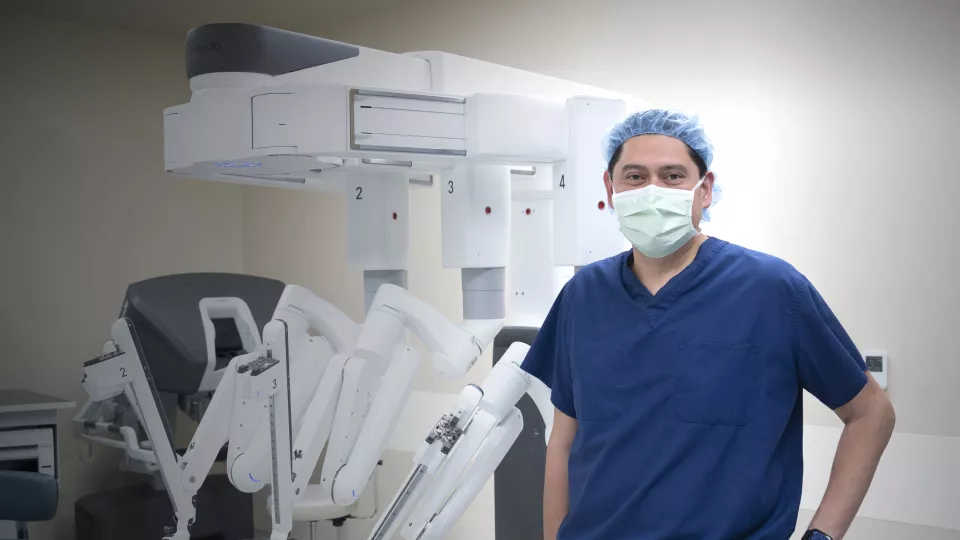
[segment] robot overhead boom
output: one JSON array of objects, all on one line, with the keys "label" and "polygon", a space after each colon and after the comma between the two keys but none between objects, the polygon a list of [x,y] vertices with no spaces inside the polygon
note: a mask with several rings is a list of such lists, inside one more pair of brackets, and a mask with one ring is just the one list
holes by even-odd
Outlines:
[{"label": "robot overhead boom", "polygon": [[[558,163],[579,154],[581,159],[599,160],[597,133],[581,134],[609,127],[631,109],[641,106],[640,100],[603,89],[441,52],[394,54],[259,26],[222,24],[196,28],[188,38],[187,60],[193,94],[190,102],[164,111],[165,165],[170,173],[195,178],[303,189],[341,190],[345,174],[389,168],[435,172],[461,161],[512,164]],[[190,43],[219,43],[216,52]],[[299,56],[303,62],[290,63],[290,56]],[[244,57],[238,51],[249,53],[253,48],[258,54]]]}]

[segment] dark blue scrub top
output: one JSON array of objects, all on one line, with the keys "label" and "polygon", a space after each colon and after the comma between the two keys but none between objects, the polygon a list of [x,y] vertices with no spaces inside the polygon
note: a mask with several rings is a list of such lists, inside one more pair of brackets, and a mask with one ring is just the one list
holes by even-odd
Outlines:
[{"label": "dark blue scrub top", "polygon": [[802,388],[833,409],[850,401],[866,385],[865,363],[853,342],[810,282],[786,262],[711,237],[700,248],[695,260],[653,297],[631,271],[631,251],[584,267],[561,291],[522,367],[552,388],[552,401],[561,412],[578,420],[578,431],[568,460],[570,510],[559,532],[558,540],[788,539],[795,529],[802,485]]}]

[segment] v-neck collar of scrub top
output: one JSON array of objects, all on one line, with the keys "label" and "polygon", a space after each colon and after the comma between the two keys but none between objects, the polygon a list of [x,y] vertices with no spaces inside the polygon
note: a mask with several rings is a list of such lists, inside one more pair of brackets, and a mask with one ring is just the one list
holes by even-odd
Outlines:
[{"label": "v-neck collar of scrub top", "polygon": [[629,251],[626,257],[623,257],[621,267],[621,278],[626,291],[636,304],[647,312],[650,319],[651,325],[676,302],[677,298],[690,287],[691,283],[714,258],[727,243],[723,241],[709,236],[699,248],[694,260],[678,274],[672,278],[654,295],[642,284],[631,268],[634,257],[633,249]]}]

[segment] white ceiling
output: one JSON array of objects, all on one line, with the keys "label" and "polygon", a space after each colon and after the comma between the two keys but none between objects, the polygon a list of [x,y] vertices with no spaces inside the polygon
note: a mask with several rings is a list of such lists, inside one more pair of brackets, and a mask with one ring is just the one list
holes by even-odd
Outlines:
[{"label": "white ceiling", "polygon": [[403,1],[408,4],[418,0],[3,0],[2,5],[4,10],[82,22],[146,33],[184,37],[189,29],[204,24],[219,22],[242,22],[266,25],[304,33],[314,33],[330,27],[340,21]]}]

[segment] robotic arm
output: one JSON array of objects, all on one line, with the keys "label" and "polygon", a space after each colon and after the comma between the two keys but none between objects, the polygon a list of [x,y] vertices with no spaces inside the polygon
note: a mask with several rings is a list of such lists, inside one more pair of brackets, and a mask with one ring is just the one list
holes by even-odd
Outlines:
[{"label": "robotic arm", "polygon": [[[238,359],[237,366],[231,366],[230,381],[225,375],[222,400],[217,408],[213,402],[207,415],[212,417],[210,431],[198,430],[183,460],[183,481],[188,489],[202,482],[212,463],[210,454],[229,440],[227,457],[228,477],[235,487],[245,492],[255,492],[271,484],[274,538],[285,538],[292,525],[291,506],[293,502],[293,461],[297,456],[292,449],[292,440],[303,431],[312,429],[312,416],[308,413],[323,391],[324,375],[346,355],[351,353],[358,337],[358,326],[338,310],[302,287],[287,286],[271,321],[264,329],[264,344],[257,357]],[[309,470],[302,478],[310,479]],[[222,395],[219,387],[215,397]]]},{"label": "robotic arm", "polygon": [[[291,428],[294,438],[303,430],[312,430],[317,417],[311,414],[315,404],[325,393],[324,382],[328,379],[327,375],[355,347],[359,329],[355,322],[331,305],[304,288],[296,286],[287,286],[274,314],[274,320],[282,320],[287,326],[291,359]],[[231,448],[241,447],[228,457],[228,473],[233,484],[242,491],[252,493],[260,490],[269,474],[270,434],[260,412],[260,420],[251,410],[237,417],[236,411],[248,406],[242,399],[234,405],[234,416],[239,419],[231,429]]]},{"label": "robotic arm", "polygon": [[294,445],[293,492],[296,500],[307,494],[307,482],[317,462],[325,440],[329,440],[319,493],[320,500],[311,503],[329,507],[335,518],[337,510],[353,505],[367,486],[410,392],[420,359],[416,351],[401,343],[404,328],[408,328],[422,340],[432,352],[435,370],[444,377],[462,377],[474,364],[502,325],[500,320],[467,321],[463,327],[454,324],[429,305],[415,298],[407,290],[387,283],[379,288],[365,319],[351,356],[336,355],[333,359],[307,415],[311,420],[300,432]]},{"label": "robotic arm", "polygon": [[189,539],[189,532],[196,514],[191,494],[180,485],[180,467],[179,456],[174,452],[173,439],[166,417],[158,407],[159,400],[134,327],[129,319],[121,318],[111,326],[111,339],[104,347],[103,355],[85,363],[82,384],[91,399],[86,408],[93,403],[100,403],[123,394],[136,412],[136,416],[152,444],[151,450],[141,448],[131,427],[121,427],[102,422],[86,421],[84,426],[92,432],[104,430],[122,434],[127,445],[136,447],[129,450],[148,454],[144,460],[156,464],[159,468],[176,516],[178,528],[184,532],[175,539]]},{"label": "robotic arm", "polygon": [[402,328],[406,326],[423,341],[433,355],[433,364],[437,374],[444,378],[458,379],[465,376],[502,327],[503,319],[466,320],[463,327],[456,325],[441,314],[433,307],[414,297],[406,290],[391,284],[380,287],[365,321],[364,329],[358,341],[356,355],[377,360],[392,350],[392,345],[398,341]]},{"label": "robotic arm", "polygon": [[552,410],[549,404],[549,392],[544,384],[519,368],[530,346],[514,342],[481,386],[468,385],[460,394],[454,411],[443,416],[427,437],[414,460],[414,468],[370,535],[370,540],[388,540],[398,534],[409,540],[440,540],[446,535],[474,499],[516,440],[523,427],[522,417],[515,405],[525,392],[530,394],[544,418],[548,438],[552,425]]},{"label": "robotic arm", "polygon": [[[221,449],[227,445],[227,477],[240,491],[255,492],[270,484],[274,495],[274,503],[279,509],[291,492],[291,440],[301,428],[307,407],[316,393],[318,383],[333,358],[351,353],[359,335],[357,325],[335,308],[301,287],[289,286],[283,292],[272,321],[265,326],[262,344],[252,353],[235,357],[225,369],[208,408],[188,448],[182,457],[176,454],[166,418],[158,407],[159,401],[132,323],[125,319],[117,320],[112,329],[112,339],[104,348],[104,355],[85,364],[84,386],[94,403],[124,394],[136,411],[139,422],[147,432],[153,448],[136,448],[152,455],[174,507],[177,524],[167,530],[168,540],[187,540],[196,514],[194,498]],[[274,531],[290,530],[289,512],[276,511]],[[87,422],[89,428],[102,428],[129,437],[118,427]]]}]

